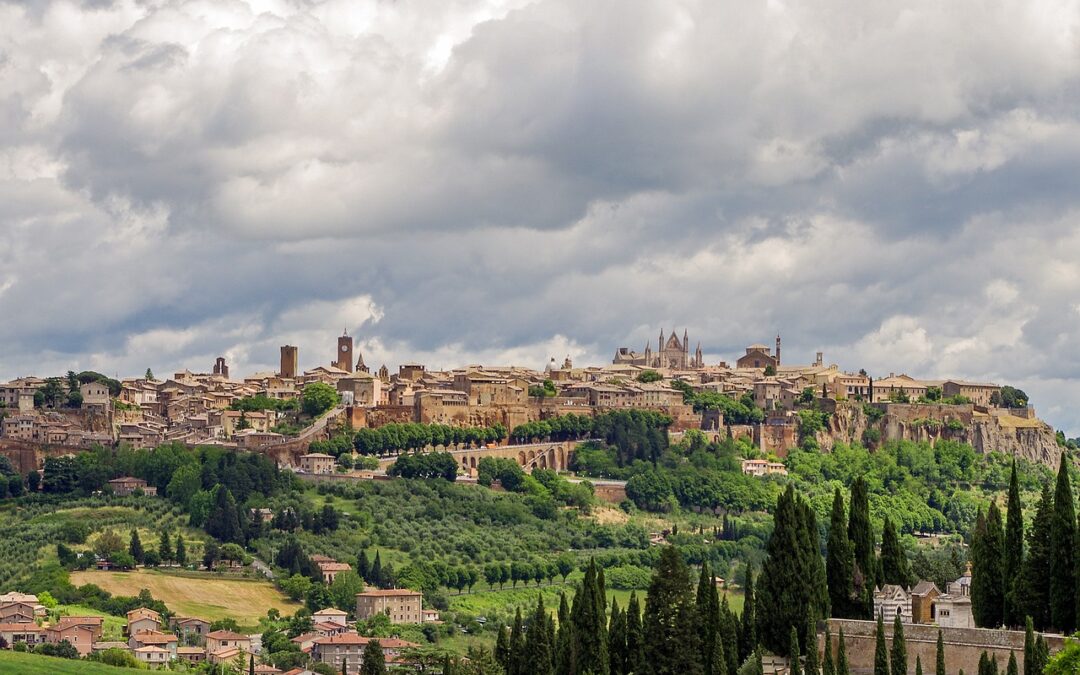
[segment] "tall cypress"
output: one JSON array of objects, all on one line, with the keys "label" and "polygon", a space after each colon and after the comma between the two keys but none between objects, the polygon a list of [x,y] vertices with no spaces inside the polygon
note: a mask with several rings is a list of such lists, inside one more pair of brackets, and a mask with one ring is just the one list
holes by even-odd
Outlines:
[{"label": "tall cypress", "polygon": [[1075,558],[1074,554],[1076,519],[1068,470],[1067,455],[1062,453],[1056,484],[1051,530],[1050,584],[1050,614],[1051,624],[1060,631],[1066,634],[1072,633],[1075,627],[1076,605],[1077,599],[1075,579]]},{"label": "tall cypress", "polygon": [[499,628],[494,653],[495,658],[505,672],[509,672],[511,662],[510,639],[510,634],[507,627],[504,625]]},{"label": "tall cypress", "polygon": [[568,603],[565,593],[560,593],[560,603],[557,615],[558,619],[558,628],[556,636],[555,661],[555,671],[560,675],[566,675],[575,671],[573,652],[573,626]]},{"label": "tall cypress", "polygon": [[875,633],[876,642],[875,645],[874,668],[874,675],[890,675],[889,658],[886,642],[885,633],[882,615],[879,612]]},{"label": "tall cypress", "polygon": [[700,571],[695,599],[696,607],[699,623],[699,638],[702,654],[702,659],[705,675],[716,675],[719,671],[719,667],[727,665],[714,663],[719,635],[720,611],[714,576],[712,576],[708,562],[704,561]]},{"label": "tall cypress", "polygon": [[1049,647],[1044,637],[1041,633],[1037,639],[1035,651],[1034,668],[1034,672],[1039,673],[1043,673],[1049,660]]},{"label": "tall cypress", "polygon": [[900,542],[896,528],[891,519],[885,516],[881,550],[881,563],[883,583],[899,585],[907,589],[910,584],[910,574],[905,552]]},{"label": "tall cypress", "polygon": [[626,636],[626,617],[619,609],[617,599],[613,598],[609,619],[608,636],[609,672],[613,675],[625,675],[627,671],[626,666],[626,651],[627,647]]},{"label": "tall cypress", "polygon": [[1017,660],[1016,660],[1014,652],[1010,651],[1010,656],[1007,668],[1007,675],[1019,675]]},{"label": "tall cypress", "polygon": [[1024,527],[1022,509],[1020,498],[1016,462],[1014,458],[1012,465],[1008,495],[1006,529],[1005,527],[1003,569],[1004,591],[1003,622],[1010,627],[1018,626],[1023,622],[1022,593],[1022,572],[1024,537]]},{"label": "tall cypress", "polygon": [[1028,553],[1023,564],[1023,595],[1026,612],[1032,619],[1036,629],[1043,630],[1050,626],[1049,598],[1050,594],[1050,563],[1052,546],[1051,533],[1053,514],[1053,494],[1049,485],[1044,483],[1040,501],[1027,536],[1027,545]]},{"label": "tall cypress", "polygon": [[824,638],[824,642],[822,675],[837,675],[832,654],[831,634],[827,623]]},{"label": "tall cypress", "polygon": [[645,673],[647,669],[644,647],[644,637],[640,605],[636,593],[632,591],[625,614],[626,620],[627,649],[626,654],[626,672],[641,675]]},{"label": "tall cypress", "polygon": [[1000,512],[993,502],[985,516],[979,511],[971,544],[972,568],[971,597],[973,617],[977,626],[987,628],[998,628],[1002,621],[1004,580],[1002,576],[1002,562],[1004,542],[1001,524]]},{"label": "tall cypress", "polygon": [[853,573],[854,566],[853,549],[848,534],[843,497],[838,486],[834,493],[827,544],[826,574],[833,617],[852,618],[860,615],[853,603],[854,590]]},{"label": "tall cypress", "polygon": [[801,656],[800,652],[798,631],[793,625],[790,630],[788,648],[787,652],[789,661],[789,675],[801,675],[800,664],[800,660]]},{"label": "tall cypress", "polygon": [[721,601],[721,628],[727,675],[736,675],[740,664],[739,657],[739,646],[738,623],[736,616],[731,610],[725,594]]},{"label": "tall cypress", "polygon": [[846,653],[846,643],[843,628],[840,628],[838,639],[837,655],[836,660],[836,675],[850,675],[850,670]]},{"label": "tall cypress", "polygon": [[1035,637],[1032,617],[1028,616],[1026,619],[1024,649],[1024,675],[1040,675],[1034,670],[1035,660]]},{"label": "tall cypress", "polygon": [[804,672],[808,675],[819,675],[820,671],[819,660],[819,655],[816,636],[817,637],[816,622],[811,622],[807,628],[804,649],[806,659]]},{"label": "tall cypress", "polygon": [[[852,481],[849,511],[848,536],[852,546],[854,563],[853,581],[857,597],[864,599],[871,593],[875,585],[874,572],[876,566],[874,551],[875,537],[870,519],[868,487],[866,481],[861,476]],[[859,618],[871,618],[872,603],[869,608],[865,608]]]},{"label": "tall cypress", "polygon": [[524,627],[520,609],[518,607],[510,634],[510,642],[508,666],[506,669],[507,675],[527,675],[528,669],[528,664],[525,652],[525,642]]},{"label": "tall cypress", "polygon": [[908,672],[907,663],[907,653],[903,625],[899,614],[894,621],[892,642],[890,654],[890,670],[895,675],[904,675]]},{"label": "tall cypress", "polygon": [[608,661],[605,610],[606,604],[600,592],[597,564],[592,559],[587,567],[583,582],[575,596],[571,614],[573,625],[574,649],[575,665],[579,672],[591,672],[597,675],[605,675],[608,671]]},{"label": "tall cypress", "polygon": [[[662,551],[651,580],[646,601],[644,625],[645,651],[648,656],[649,672],[655,675],[700,675],[703,671],[701,656],[700,638],[697,628],[698,620],[689,571],[678,550],[672,546],[667,546]],[[582,673],[589,669],[582,667]]]},{"label": "tall cypress", "polygon": [[921,662],[921,656],[917,654],[916,659],[916,668],[915,675],[923,675],[923,670]]},{"label": "tall cypress", "polygon": [[548,623],[550,619],[544,606],[543,595],[539,594],[536,608],[532,616],[525,636],[524,655],[524,673],[540,675],[552,675],[553,647],[549,640]]},{"label": "tall cypress", "polygon": [[754,651],[758,643],[757,632],[756,604],[757,600],[754,585],[754,574],[748,563],[745,576],[746,582],[744,593],[744,606],[742,616],[739,655],[740,662],[745,661]]},{"label": "tall cypress", "polygon": [[943,632],[939,627],[937,638],[936,652],[935,675],[947,675],[946,671],[944,646],[943,637]]}]

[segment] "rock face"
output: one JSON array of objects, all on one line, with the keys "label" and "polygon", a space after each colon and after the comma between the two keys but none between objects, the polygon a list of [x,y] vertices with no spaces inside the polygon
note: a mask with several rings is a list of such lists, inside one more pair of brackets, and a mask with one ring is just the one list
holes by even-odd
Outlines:
[{"label": "rock face", "polygon": [[853,402],[838,404],[829,421],[829,429],[818,436],[819,445],[828,452],[836,442],[861,443],[869,447],[890,440],[907,440],[933,444],[940,440],[951,440],[968,443],[978,452],[985,454],[994,451],[1057,467],[1063,450],[1056,440],[1053,428],[1036,417],[1033,408],[1018,410],[990,409],[967,405],[935,405],[883,403],[866,406]]}]

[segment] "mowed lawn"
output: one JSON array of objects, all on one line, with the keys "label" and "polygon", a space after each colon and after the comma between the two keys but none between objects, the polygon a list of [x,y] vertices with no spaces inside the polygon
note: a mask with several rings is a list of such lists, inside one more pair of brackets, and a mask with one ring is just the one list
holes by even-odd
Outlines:
[{"label": "mowed lawn", "polygon": [[179,576],[155,570],[138,570],[131,572],[80,571],[71,573],[71,580],[74,585],[94,584],[115,595],[136,596],[142,588],[148,589],[155,599],[163,601],[169,609],[181,615],[201,618],[212,621],[232,617],[241,625],[254,625],[271,608],[277,608],[284,614],[293,614],[301,605],[289,600],[268,581],[255,580],[227,579],[211,576]]},{"label": "mowed lawn", "polygon": [[21,675],[121,675],[134,673],[134,669],[120,668],[82,660],[73,660],[0,650],[0,673],[17,673]]}]

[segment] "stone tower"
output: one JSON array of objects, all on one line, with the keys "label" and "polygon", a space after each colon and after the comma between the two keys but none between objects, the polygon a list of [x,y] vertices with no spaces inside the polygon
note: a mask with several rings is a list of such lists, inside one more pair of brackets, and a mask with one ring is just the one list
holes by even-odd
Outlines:
[{"label": "stone tower", "polygon": [[779,367],[781,363],[781,338],[779,332],[776,337],[775,348],[775,356],[776,366]]},{"label": "stone tower", "polygon": [[285,345],[280,347],[280,369],[278,375],[282,378],[287,379],[296,378],[298,370],[298,347],[290,345]]},{"label": "stone tower", "polygon": [[353,338],[347,335],[347,329],[337,341],[338,348],[337,353],[337,359],[333,364],[336,368],[349,372],[353,372]]},{"label": "stone tower", "polygon": [[220,376],[227,380],[229,377],[229,370],[224,357],[218,357],[213,368],[213,375]]}]

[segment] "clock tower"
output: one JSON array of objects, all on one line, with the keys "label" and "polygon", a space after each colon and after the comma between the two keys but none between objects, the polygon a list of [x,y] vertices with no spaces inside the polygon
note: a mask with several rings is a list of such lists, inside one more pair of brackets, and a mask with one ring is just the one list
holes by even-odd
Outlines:
[{"label": "clock tower", "polygon": [[353,338],[347,335],[347,329],[337,341],[338,347],[337,358],[333,365],[338,368],[349,372],[353,372]]}]

